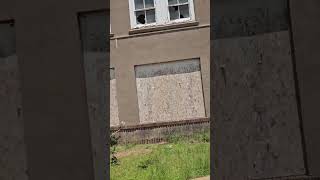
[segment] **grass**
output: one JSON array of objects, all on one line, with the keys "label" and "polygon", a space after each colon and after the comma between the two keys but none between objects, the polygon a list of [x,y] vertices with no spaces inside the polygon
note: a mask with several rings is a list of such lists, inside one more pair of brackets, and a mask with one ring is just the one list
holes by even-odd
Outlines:
[{"label": "grass", "polygon": [[210,152],[209,133],[203,133],[201,134],[196,134],[192,137],[172,136],[168,138],[168,143],[164,144],[131,145],[133,144],[119,146],[117,152],[119,156],[119,165],[111,165],[111,180],[186,180],[202,176],[206,176],[210,174]]}]

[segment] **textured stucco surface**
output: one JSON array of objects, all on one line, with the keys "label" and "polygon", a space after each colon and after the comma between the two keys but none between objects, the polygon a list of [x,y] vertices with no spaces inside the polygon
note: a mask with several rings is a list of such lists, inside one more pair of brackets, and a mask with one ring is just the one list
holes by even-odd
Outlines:
[{"label": "textured stucco surface", "polygon": [[0,180],[27,180],[28,178],[26,172],[26,161],[25,146],[23,130],[23,124],[21,102],[20,76],[19,72],[17,56],[15,54],[15,36],[14,27],[6,23],[4,24],[0,24]]},{"label": "textured stucco surface", "polygon": [[114,69],[110,69],[110,126],[117,126],[121,123],[119,123],[118,106],[117,98],[116,93],[116,86],[115,71]]},{"label": "textured stucco surface", "polygon": [[239,1],[233,0],[214,0],[214,9],[212,13],[213,37],[214,39],[218,39],[232,37],[251,36],[256,34],[260,34],[268,32],[273,32],[280,31],[288,29],[288,19],[287,0],[243,0]]},{"label": "textured stucco surface", "polygon": [[294,81],[289,31],[281,31],[283,32],[268,33],[260,35],[240,38],[221,39],[213,41],[214,52],[213,57],[214,61],[213,82],[213,108],[214,112],[213,147],[215,151],[213,156],[215,160],[214,169],[216,179],[240,180],[249,178],[261,178],[300,175],[305,173],[296,98],[294,85]]},{"label": "textured stucco surface", "polygon": [[117,96],[119,108],[119,115],[120,121],[124,121],[126,125],[136,125],[140,123],[139,116],[139,111],[134,66],[153,63],[159,63],[200,57],[201,69],[205,106],[207,117],[210,113],[210,26],[210,6],[211,0],[194,0],[195,20],[200,24],[182,28],[175,28],[171,27],[167,30],[160,30],[156,28],[151,32],[145,33],[131,34],[130,31],[129,5],[127,0],[121,1],[114,0],[110,2],[110,12],[111,30],[114,35],[110,40],[111,55],[110,61],[110,65],[116,69],[117,73]]},{"label": "textured stucco surface", "polygon": [[182,120],[205,117],[206,116],[205,111],[201,75],[199,61],[200,60],[197,59],[193,60],[177,61],[175,62],[143,65],[135,67],[137,91],[139,110],[140,123],[148,123],[164,121],[173,121]]},{"label": "textured stucco surface", "polygon": [[[210,27],[206,26],[205,27],[195,26],[193,29],[175,29],[174,31],[166,32],[161,32],[153,34],[138,34],[141,36],[124,38],[119,38],[115,31],[114,39],[110,39],[111,55],[110,63],[112,67],[115,67],[117,76],[117,94],[119,109],[119,115],[120,121],[125,121],[125,125],[134,125],[139,124],[139,111],[134,66],[156,63],[170,62],[193,58],[200,58],[202,80],[206,113],[210,114],[210,50]],[[202,19],[208,17],[202,17],[198,16],[199,21],[203,23]],[[197,2],[205,4],[209,2],[201,0]],[[112,16],[119,22],[125,22],[117,19],[118,17]]]}]

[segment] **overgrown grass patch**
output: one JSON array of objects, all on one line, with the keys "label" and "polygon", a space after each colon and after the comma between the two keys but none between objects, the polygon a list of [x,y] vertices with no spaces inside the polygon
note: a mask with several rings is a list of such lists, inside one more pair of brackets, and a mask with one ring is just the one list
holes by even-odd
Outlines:
[{"label": "overgrown grass patch", "polygon": [[173,136],[168,139],[168,143],[164,144],[131,145],[122,145],[118,147],[118,153],[125,155],[119,158],[119,165],[111,165],[111,180],[185,180],[197,177],[206,176],[210,174],[210,150],[209,133],[200,133],[202,134],[197,134],[192,137]]}]

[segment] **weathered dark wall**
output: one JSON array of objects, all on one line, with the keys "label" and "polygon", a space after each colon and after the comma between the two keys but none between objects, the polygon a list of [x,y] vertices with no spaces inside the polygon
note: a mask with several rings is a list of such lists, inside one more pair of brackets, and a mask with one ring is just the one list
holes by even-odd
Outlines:
[{"label": "weathered dark wall", "polygon": [[23,124],[21,104],[21,86],[20,75],[16,50],[14,22],[7,22],[1,23],[0,21],[0,180],[15,179],[27,180],[26,171],[26,162],[25,145],[23,133]]},{"label": "weathered dark wall", "polygon": [[288,31],[280,32],[242,38],[218,40],[214,41],[214,62],[217,70],[214,79],[215,87],[214,85],[215,123],[214,133],[219,137],[214,143],[218,149],[215,155],[217,159],[217,167],[215,172],[222,175],[221,179],[228,177],[227,179],[236,179],[249,177],[262,178],[278,176],[299,175],[305,173],[301,142],[297,107],[291,61],[290,40]]},{"label": "weathered dark wall", "polygon": [[238,37],[243,36],[252,36],[258,34],[271,32],[284,30],[288,30],[288,14],[284,10],[287,6],[287,0],[281,0],[278,1],[274,0],[255,0],[257,1],[249,0],[243,0],[239,1],[233,0],[214,0],[213,7],[214,7],[213,11],[211,15],[213,16],[212,20],[213,32],[212,36],[214,39]]},{"label": "weathered dark wall", "polygon": [[[27,170],[25,173],[31,180],[68,180],[72,179],[83,180],[91,180],[95,178],[93,163],[92,147],[90,134],[88,110],[86,100],[85,80],[77,13],[81,11],[89,11],[108,8],[108,1],[102,0],[72,0],[66,1],[48,0],[13,1],[10,0],[1,2],[0,11],[0,21],[12,19],[15,20],[16,34],[16,46],[21,78],[24,139],[26,144]],[[2,121],[6,121],[9,119],[0,119]]]},{"label": "weathered dark wall", "polygon": [[320,26],[319,20],[320,16],[320,1],[316,0],[306,0],[302,1],[298,0],[291,0],[290,4],[294,46],[295,50],[297,77],[299,84],[300,97],[301,101],[303,129],[306,147],[307,165],[310,174],[316,176],[320,176],[320,145],[319,141],[320,133],[319,109],[320,95],[320,86],[319,81],[320,73],[319,69],[320,69]]},{"label": "weathered dark wall", "polygon": [[258,179],[285,176],[294,176],[306,174],[306,170],[303,157],[303,148],[301,136],[299,114],[295,87],[293,59],[292,58],[289,16],[287,0],[273,0],[261,1],[251,0],[241,1],[215,0],[213,7],[213,18],[214,30],[211,44],[213,49],[212,60],[212,109],[214,122],[212,126],[212,143],[214,164],[213,165],[214,179],[229,180],[238,180],[252,178]]},{"label": "weathered dark wall", "polygon": [[107,121],[108,117],[106,112],[108,111],[107,102],[109,102],[108,96],[108,88],[106,88],[107,80],[107,76],[108,64],[107,60],[108,52],[106,38],[108,35],[107,30],[107,11],[101,11],[97,12],[88,12],[79,14],[79,19],[81,40],[82,48],[84,69],[85,75],[86,93],[89,117],[90,121],[91,138],[95,173],[95,180],[105,179],[105,170],[104,168],[107,162],[106,159],[107,154],[109,154],[106,146],[107,128],[108,123]]}]

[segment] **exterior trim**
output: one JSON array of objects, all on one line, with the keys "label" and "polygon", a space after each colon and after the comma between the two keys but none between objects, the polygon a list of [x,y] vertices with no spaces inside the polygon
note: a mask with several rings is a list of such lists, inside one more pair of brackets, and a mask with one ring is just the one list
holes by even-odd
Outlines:
[{"label": "exterior trim", "polygon": [[168,0],[154,0],[155,16],[156,22],[149,24],[145,24],[141,25],[137,24],[135,16],[135,5],[134,0],[128,0],[129,6],[130,26],[132,30],[134,29],[138,29],[151,27],[155,27],[164,25],[168,25],[178,23],[182,23],[188,21],[194,21],[195,19],[194,1],[193,0],[189,0],[189,10],[190,16],[189,18],[173,20],[172,22],[170,19],[170,13],[168,9],[169,5],[168,4]]},{"label": "exterior trim", "polygon": [[131,29],[129,32],[129,34],[134,34],[150,32],[165,30],[177,28],[187,27],[192,26],[196,26],[200,23],[196,21],[191,21],[193,22],[175,23],[177,24],[163,25],[150,27],[146,28],[136,29]]},{"label": "exterior trim", "polygon": [[159,30],[155,30],[148,32],[141,32],[139,33],[126,35],[118,36],[115,35],[114,37],[110,38],[110,40],[122,39],[126,39],[131,38],[143,36],[152,35],[166,33],[180,31],[189,30],[205,28],[210,28],[210,24],[206,24],[202,25],[195,26],[191,26],[179,27],[181,26],[165,29]]},{"label": "exterior trim", "polygon": [[112,131],[116,131],[116,130],[120,129],[120,131],[129,131],[145,129],[150,128],[154,128],[172,126],[181,125],[192,124],[201,123],[205,123],[210,122],[210,118],[198,118],[200,119],[195,119],[183,120],[167,122],[160,122],[144,124],[133,125],[121,127],[120,126],[110,127],[111,132]]}]

